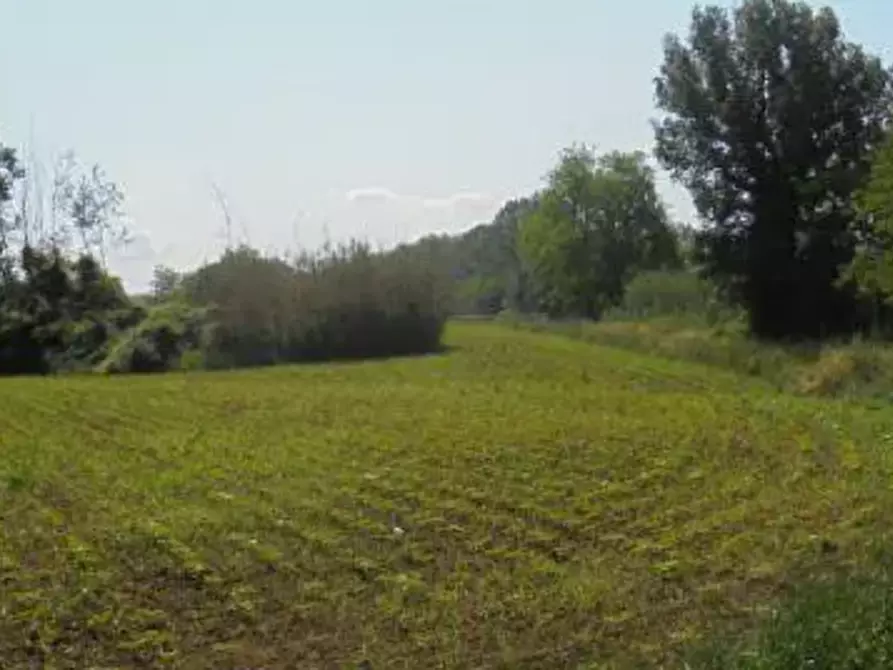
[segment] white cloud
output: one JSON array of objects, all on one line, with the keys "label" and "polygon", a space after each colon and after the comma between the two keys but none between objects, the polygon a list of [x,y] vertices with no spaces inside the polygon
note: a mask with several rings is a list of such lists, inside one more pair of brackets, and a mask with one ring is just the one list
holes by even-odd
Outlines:
[{"label": "white cloud", "polygon": [[346,193],[346,199],[350,202],[368,202],[372,201],[396,203],[420,206],[425,209],[448,209],[464,205],[475,205],[492,203],[494,199],[486,194],[469,191],[458,192],[444,197],[430,197],[414,195],[399,194],[392,190],[384,187],[363,187],[352,189]]},{"label": "white cloud", "polygon": [[349,229],[356,230],[358,235],[384,245],[410,240],[432,233],[454,233],[465,229],[471,225],[492,219],[501,204],[500,197],[491,194],[469,190],[463,190],[444,195],[402,193],[383,186],[366,186],[338,192],[336,198],[341,200],[342,206],[334,217],[345,229],[344,235],[351,236]]},{"label": "white cloud", "polygon": [[470,204],[487,203],[492,202],[492,197],[485,194],[473,192],[459,192],[444,198],[427,198],[423,199],[423,207],[431,209],[440,209],[453,207],[464,204]]},{"label": "white cloud", "polygon": [[403,199],[401,196],[389,189],[381,187],[365,187],[352,189],[346,193],[346,199],[351,202],[364,201],[397,201]]}]

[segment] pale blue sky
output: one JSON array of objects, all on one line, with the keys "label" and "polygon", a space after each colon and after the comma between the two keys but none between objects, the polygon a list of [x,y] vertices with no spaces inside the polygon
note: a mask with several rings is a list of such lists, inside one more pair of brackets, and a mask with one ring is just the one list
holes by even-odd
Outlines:
[{"label": "pale blue sky", "polygon": [[[262,248],[316,247],[327,229],[334,241],[356,235],[384,245],[430,232],[458,231],[491,217],[505,199],[536,189],[562,147],[579,140],[603,149],[651,149],[652,81],[660,62],[662,35],[687,28],[691,0],[361,0],[228,2],[217,0],[0,0],[4,28],[0,46],[0,141],[21,148],[30,143],[43,158],[71,147],[85,163],[99,162],[123,187],[138,242],[112,262],[130,287],[144,288],[156,262],[187,268],[218,254],[224,243],[222,216],[211,193],[214,182],[225,192],[236,221],[235,234]],[[850,36],[891,60],[893,5],[889,0],[840,0],[832,3]],[[677,219],[691,217],[686,194],[662,180],[662,190]]]}]

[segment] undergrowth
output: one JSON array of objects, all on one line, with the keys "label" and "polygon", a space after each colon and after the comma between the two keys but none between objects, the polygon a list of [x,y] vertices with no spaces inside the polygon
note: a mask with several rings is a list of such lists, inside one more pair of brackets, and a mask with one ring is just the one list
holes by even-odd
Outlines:
[{"label": "undergrowth", "polygon": [[893,665],[893,568],[888,559],[861,566],[854,574],[834,575],[824,579],[793,585],[788,595],[773,608],[755,633],[738,638],[720,639],[693,654],[687,666],[701,670],[885,670]]},{"label": "undergrowth", "polygon": [[856,339],[846,342],[805,343],[785,345],[761,342],[748,337],[743,323],[733,320],[712,324],[700,319],[687,317],[663,317],[640,320],[608,320],[601,322],[557,322],[504,313],[499,320],[510,327],[540,332],[550,332],[598,344],[719,367],[767,381],[780,390],[806,395],[842,397],[866,396],[885,397],[893,396],[893,346],[886,343]]}]

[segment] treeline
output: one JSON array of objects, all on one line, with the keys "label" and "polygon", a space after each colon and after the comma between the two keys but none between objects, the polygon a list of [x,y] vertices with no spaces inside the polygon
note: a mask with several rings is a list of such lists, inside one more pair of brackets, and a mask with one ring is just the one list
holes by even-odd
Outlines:
[{"label": "treeline", "polygon": [[[700,221],[684,227],[669,221],[654,188],[653,175],[641,153],[597,155],[582,146],[566,150],[542,191],[508,205],[490,226],[479,228],[455,240],[428,239],[415,246],[423,254],[438,246],[455,255],[451,263],[464,311],[492,313],[504,308],[597,318],[621,302],[632,277],[659,268],[698,272],[721,303],[745,313],[753,335],[771,339],[812,339],[867,332],[887,336],[891,330],[890,297],[893,291],[893,142],[886,131],[893,111],[893,79],[881,60],[845,37],[833,10],[782,0],[745,0],[737,8],[699,7],[693,10],[688,34],[666,36],[662,64],[654,85],[659,117],[655,122],[655,158],[692,196]],[[690,290],[692,281],[677,281],[679,289]],[[652,271],[650,284],[659,288]]]},{"label": "treeline", "polygon": [[[294,259],[266,257],[248,246],[226,251],[220,259],[182,277],[172,277],[170,271],[157,272],[154,293],[155,311],[170,313],[171,306],[181,306],[176,319],[187,317],[193,323],[207,323],[201,340],[201,366],[215,368],[263,365],[285,362],[367,358],[428,353],[438,349],[449,306],[445,283],[437,270],[402,254],[374,252],[364,243],[356,242],[340,246],[324,248],[319,254],[306,254]],[[192,316],[199,310],[202,318]]]},{"label": "treeline", "polygon": [[[745,0],[737,8],[697,7],[686,36],[667,35],[660,72],[653,83],[660,117],[655,121],[655,158],[692,196],[700,220],[693,226],[671,221],[657,193],[654,170],[643,152],[596,152],[582,145],[564,150],[541,190],[507,203],[492,222],[455,237],[435,236],[380,253],[358,242],[293,259],[266,257],[249,248],[230,249],[218,260],[185,275],[159,267],[151,300],[130,297],[104,269],[104,249],[125,237],[118,223],[122,194],[98,169],[84,170],[71,158],[58,166],[49,196],[39,195],[11,149],[0,147],[0,373],[44,373],[65,370],[152,371],[183,367],[223,367],[427,352],[438,349],[445,319],[452,312],[493,314],[505,309],[564,317],[601,318],[623,302],[633,281],[638,305],[691,303],[670,295],[674,289],[692,291],[747,315],[751,333],[764,339],[818,338],[864,332],[887,335],[893,326],[893,141],[887,130],[893,111],[893,77],[881,60],[845,38],[834,12],[784,0]],[[660,290],[659,301],[644,294]]]},{"label": "treeline", "polygon": [[50,195],[35,194],[13,150],[3,148],[0,161],[0,374],[42,374],[76,371],[121,372],[154,372],[186,368],[221,368],[291,362],[417,354],[437,351],[448,310],[446,287],[436,270],[403,253],[378,253],[357,242],[290,259],[265,256],[247,247],[227,250],[219,259],[185,275],[161,267],[156,271],[153,296],[128,296],[118,280],[108,274],[102,261],[107,245],[127,237],[120,223],[121,192],[96,168],[86,172],[70,157],[57,167]]},{"label": "treeline", "polygon": [[537,312],[555,316],[599,317],[622,299],[626,284],[640,272],[655,270],[679,270],[687,265],[687,229],[671,223],[657,193],[653,171],[642,152],[597,154],[585,146],[575,146],[563,151],[546,187],[528,197],[512,200],[505,204],[490,224],[480,225],[459,236],[430,236],[400,249],[430,264],[440,264],[452,279],[455,311],[467,314],[495,314],[505,309],[523,312]]}]

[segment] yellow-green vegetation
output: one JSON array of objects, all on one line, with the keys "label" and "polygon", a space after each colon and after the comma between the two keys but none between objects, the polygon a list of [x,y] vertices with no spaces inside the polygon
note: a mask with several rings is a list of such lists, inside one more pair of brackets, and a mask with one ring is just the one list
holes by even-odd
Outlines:
[{"label": "yellow-green vegetation", "polygon": [[740,322],[732,321],[709,325],[704,320],[685,316],[680,318],[664,317],[630,320],[549,322],[532,320],[508,314],[499,319],[512,327],[537,332],[551,332],[596,344],[610,346],[663,357],[716,366],[745,375],[759,378],[775,387],[795,394],[829,397],[887,397],[893,394],[893,350],[888,343],[865,340],[814,342],[786,345],[761,342],[747,336]]},{"label": "yellow-green vegetation", "polygon": [[76,377],[0,380],[0,657],[3,667],[106,667],[271,668],[354,667],[366,660],[374,668],[471,667],[535,668],[652,666],[677,663],[682,652],[719,633],[750,629],[792,582],[859,565],[890,529],[892,411],[782,395],[762,382],[719,370],[486,323],[462,323],[448,328],[446,354],[413,359],[138,377]]}]

